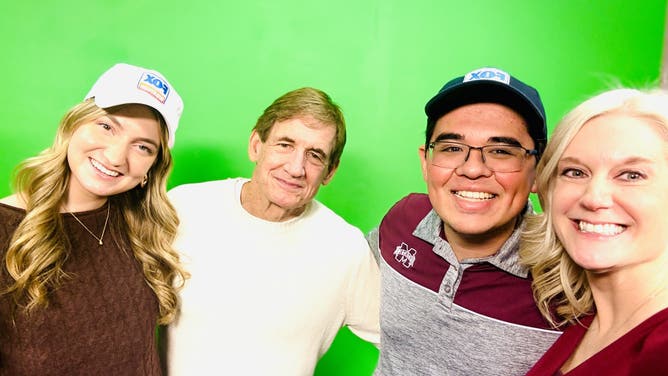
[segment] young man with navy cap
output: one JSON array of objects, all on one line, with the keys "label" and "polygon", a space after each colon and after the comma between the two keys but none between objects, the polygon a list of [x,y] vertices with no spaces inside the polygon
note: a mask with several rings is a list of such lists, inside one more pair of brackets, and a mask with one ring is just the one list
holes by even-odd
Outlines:
[{"label": "young man with navy cap", "polygon": [[518,263],[517,248],[524,215],[533,211],[528,195],[535,190],[535,168],[547,138],[544,109],[537,91],[506,72],[493,68],[482,68],[449,81],[426,105],[427,122],[425,143],[418,149],[428,194],[410,194],[394,205],[384,217],[379,227],[369,234],[368,239],[377,252],[381,271],[381,352],[375,375],[523,375],[558,336],[543,319],[534,303],[528,270]]}]

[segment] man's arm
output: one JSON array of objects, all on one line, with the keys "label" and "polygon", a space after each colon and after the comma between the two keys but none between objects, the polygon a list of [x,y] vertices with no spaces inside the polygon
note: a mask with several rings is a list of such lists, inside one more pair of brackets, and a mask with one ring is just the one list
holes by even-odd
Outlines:
[{"label": "man's arm", "polygon": [[370,231],[366,236],[366,239],[368,243],[374,257],[378,265],[380,264],[379,243],[379,229],[380,228],[376,227]]},{"label": "man's arm", "polygon": [[350,330],[359,337],[378,346],[380,342],[380,274],[377,256],[376,257],[377,247],[370,247],[365,241],[360,247],[361,256],[358,260],[358,264],[352,278],[349,282],[346,315],[348,318],[346,323]]}]

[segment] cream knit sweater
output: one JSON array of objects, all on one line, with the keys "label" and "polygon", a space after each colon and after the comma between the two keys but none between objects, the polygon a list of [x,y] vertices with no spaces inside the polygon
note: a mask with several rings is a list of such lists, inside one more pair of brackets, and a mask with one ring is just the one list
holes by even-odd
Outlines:
[{"label": "cream knit sweater", "polygon": [[178,212],[181,222],[176,247],[182,253],[186,268],[193,275],[182,292],[182,312],[178,321],[169,328],[168,359],[169,375],[312,375],[317,361],[330,346],[339,329],[345,325],[364,340],[379,343],[379,273],[377,265],[362,233],[315,199],[301,216],[284,222],[268,222],[252,216],[244,210],[240,203],[241,187],[248,179],[237,178],[175,187],[169,193]]}]

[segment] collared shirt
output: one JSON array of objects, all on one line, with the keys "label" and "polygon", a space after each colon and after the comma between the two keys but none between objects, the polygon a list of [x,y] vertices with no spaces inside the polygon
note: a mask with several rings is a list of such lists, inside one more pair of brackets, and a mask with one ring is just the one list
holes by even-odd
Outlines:
[{"label": "collared shirt", "polygon": [[[432,207],[427,196],[423,194],[411,194],[400,201],[387,213],[378,229],[370,234],[368,239],[376,251],[381,271],[381,350],[376,375],[523,375],[561,333],[551,330],[534,303],[528,271],[519,264],[517,254],[521,224],[497,252],[489,257],[458,260],[449,244],[443,237],[442,221]],[[529,202],[527,212],[532,210]]]}]

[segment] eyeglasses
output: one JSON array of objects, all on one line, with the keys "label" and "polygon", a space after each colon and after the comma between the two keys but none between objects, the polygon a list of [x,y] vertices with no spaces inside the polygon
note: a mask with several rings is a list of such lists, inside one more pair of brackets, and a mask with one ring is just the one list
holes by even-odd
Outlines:
[{"label": "eyeglasses", "polygon": [[462,165],[468,160],[471,150],[480,150],[483,163],[491,170],[497,172],[515,172],[522,169],[523,163],[527,156],[534,155],[538,155],[538,151],[534,149],[530,150],[517,145],[499,144],[493,144],[480,147],[474,147],[466,144],[450,141],[443,140],[434,142],[428,145],[430,159],[432,164],[439,167],[450,168],[456,168]]}]

